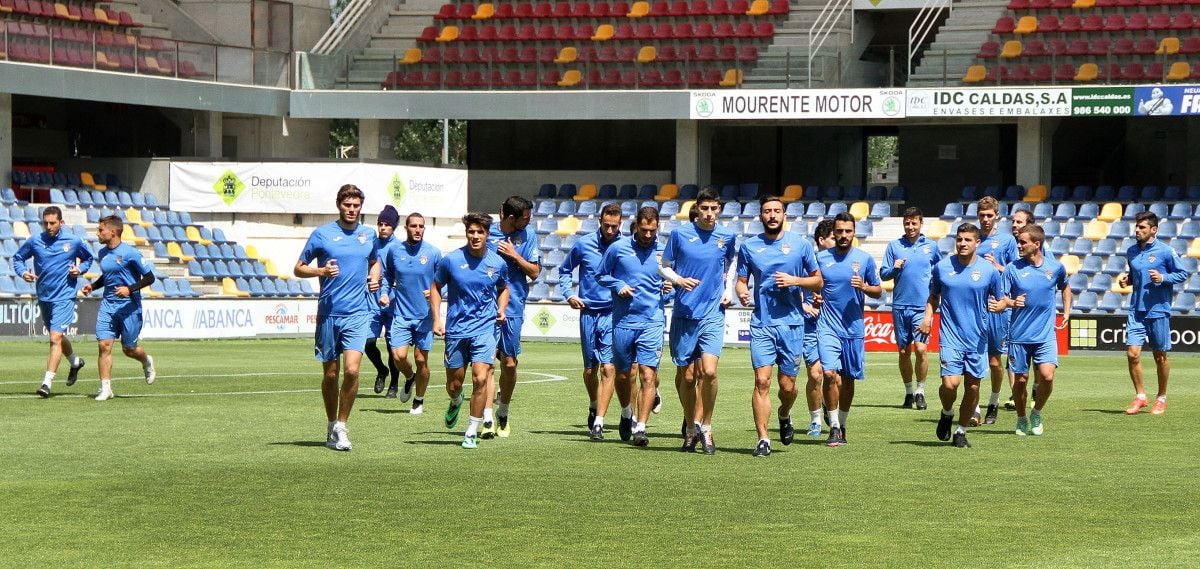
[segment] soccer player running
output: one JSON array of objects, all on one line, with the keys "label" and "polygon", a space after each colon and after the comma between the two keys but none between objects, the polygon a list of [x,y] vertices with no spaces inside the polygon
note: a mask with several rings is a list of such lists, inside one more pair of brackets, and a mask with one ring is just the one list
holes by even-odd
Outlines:
[{"label": "soccer player running", "polygon": [[[376,231],[360,223],[364,194],[356,185],[346,184],[339,188],[335,200],[338,211],[338,219],[315,228],[301,252],[293,271],[298,278],[319,278],[319,292],[314,352],[323,369],[322,396],[328,422],[326,447],[340,451],[349,451],[353,448],[348,435],[347,424],[359,386],[359,373],[364,347],[371,333],[371,321],[376,300],[373,293],[379,289],[381,268],[377,260]],[[341,356],[342,382],[339,390],[339,356]]]},{"label": "soccer player running", "polygon": [[[677,291],[669,334],[671,356],[680,377],[680,398],[688,428],[681,451],[692,452],[701,441],[706,455],[715,453],[711,422],[718,390],[717,367],[724,343],[724,311],[733,299],[732,282],[736,276],[732,266],[736,252],[736,235],[731,229],[717,224],[721,203],[717,191],[711,187],[700,191],[693,206],[699,213],[695,222],[681,225],[672,232],[664,249],[661,262],[663,277],[672,283]],[[702,412],[699,417],[695,416],[698,383]],[[699,368],[689,377],[684,369],[699,361]],[[700,433],[696,432],[694,423],[700,423]]]},{"label": "soccer player running", "polygon": [[[621,211],[619,204],[611,203],[602,208],[598,230],[582,237],[574,244],[559,268],[559,291],[570,292],[574,287],[572,272],[577,269],[579,273],[578,291],[567,298],[568,305],[579,311],[579,327],[584,370],[583,381],[589,398],[588,427],[592,440],[603,440],[604,417],[614,392],[615,370],[613,363],[612,340],[613,327],[612,314],[613,299],[611,291],[600,284],[598,278],[604,254],[620,236]],[[633,420],[622,416],[622,424]]]},{"label": "soccer player running", "polygon": [[855,233],[855,222],[852,216],[844,212],[835,215],[833,234],[835,247],[817,253],[817,262],[823,278],[822,302],[817,329],[819,350],[824,376],[824,394],[830,417],[830,432],[826,445],[832,447],[847,444],[845,429],[855,392],[855,381],[865,380],[864,310],[866,297],[879,298],[883,293],[874,257],[862,250],[852,246]]},{"label": "soccer player running", "polygon": [[[1007,265],[1018,258],[1015,238],[1011,234],[999,232],[996,224],[999,218],[999,202],[990,196],[986,196],[978,202],[977,213],[981,235],[977,250],[979,255],[1002,274]],[[985,415],[980,421],[980,409],[975,409],[972,419],[973,427],[982,424],[995,424],[997,417],[1002,387],[1006,372],[1000,359],[1006,352],[1011,314],[1007,310],[1002,313],[989,315],[988,342],[988,360],[991,382],[991,392]],[[1011,387],[1012,381],[1011,375],[1009,381]]]},{"label": "soccer player running", "polygon": [[[76,279],[91,267],[93,255],[81,238],[63,230],[61,209],[56,206],[47,206],[42,215],[44,231],[27,239],[17,250],[12,260],[14,272],[27,282],[35,283],[42,318],[50,337],[50,350],[43,381],[36,394],[44,398],[50,396],[53,381],[61,360],[65,356],[70,367],[66,385],[71,386],[77,381],[79,371],[84,365],[84,360],[75,354],[72,343],[66,336],[68,329],[76,320]],[[26,262],[32,258],[32,267]]]},{"label": "soccer player running", "polygon": [[638,401],[637,420],[630,435],[634,446],[647,446],[646,424],[654,406],[654,396],[658,388],[658,368],[661,357],[665,320],[663,308],[663,283],[657,246],[658,212],[656,208],[647,206],[639,209],[636,216],[636,229],[631,237],[620,239],[609,247],[602,258],[598,278],[599,284],[609,289],[613,295],[613,320],[612,349],[616,375],[616,389],[623,407],[631,406],[634,362],[640,376],[641,388]]},{"label": "soccer player running", "polygon": [[[760,198],[760,220],[765,231],[744,241],[739,248],[735,291],[744,306],[754,305],[750,325],[750,348],[755,387],[752,397],[752,409],[759,441],[752,455],[758,457],[769,456],[771,450],[767,427],[771,406],[769,394],[772,368],[778,365],[778,375],[780,406],[778,413],[780,443],[790,445],[795,434],[790,412],[797,397],[796,376],[803,358],[804,335],[803,288],[818,290],[823,282],[812,246],[799,234],[783,231],[785,215],[782,199],[773,195]],[[755,282],[752,294],[748,286],[751,276]]]},{"label": "soccer player running", "polygon": [[[1042,435],[1044,428],[1042,411],[1053,389],[1053,381],[1058,362],[1055,329],[1055,292],[1061,291],[1063,303],[1063,318],[1058,330],[1068,326],[1072,297],[1064,267],[1054,259],[1043,255],[1042,248],[1045,238],[1044,230],[1038,225],[1024,225],[1017,237],[1019,251],[1021,258],[1009,264],[1003,275],[1006,306],[1012,307],[1012,321],[1008,346],[1008,364],[1014,375],[1014,402],[1017,413],[1016,434],[1023,436],[1027,434]],[[1026,388],[1029,377],[1031,360],[1040,377],[1040,388],[1036,393],[1032,415],[1026,417],[1027,401]]]},{"label": "soccer player running", "polygon": [[[1010,214],[1011,220],[1012,234],[1015,241],[1019,241],[1019,234],[1024,227],[1033,223],[1033,214],[1027,209],[1016,209]],[[1014,400],[1015,380],[1015,375],[1010,375],[1010,394],[1008,400],[1003,404],[1007,410],[1016,410],[1016,405]],[[1030,399],[1036,400],[1037,396],[1037,386],[1040,382],[1039,367],[1033,366],[1034,378],[1031,385],[1031,392]],[[1052,258],[1048,248],[1043,240],[1041,251],[1044,258]],[[1020,255],[1018,243],[1018,257]]]},{"label": "soccer player running", "polygon": [[[918,330],[924,314],[925,303],[928,297],[928,285],[933,266],[941,260],[941,254],[937,244],[922,234],[923,214],[919,208],[907,207],[903,214],[903,236],[891,242],[885,250],[883,265],[879,268],[881,280],[895,280],[892,299],[893,330],[899,353],[899,368],[905,391],[902,408],[923,410],[927,408],[924,391],[928,370],[928,358],[927,349],[929,338]],[[916,378],[915,389],[913,382],[914,374]]]},{"label": "soccer player running", "polygon": [[112,358],[112,347],[115,339],[120,338],[123,354],[141,363],[146,383],[153,384],[156,376],[153,360],[138,343],[143,322],[140,290],[150,286],[155,279],[151,267],[136,248],[122,242],[123,221],[114,214],[100,219],[97,231],[98,240],[104,245],[96,256],[102,274],[96,280],[85,285],[79,292],[87,297],[94,289],[105,288],[96,323],[96,335],[99,350],[98,361],[100,388],[95,400],[104,401],[115,397],[111,386]]},{"label": "soccer player running", "polygon": [[965,434],[978,404],[980,384],[987,371],[989,313],[1003,312],[1005,306],[1001,273],[988,261],[977,255],[980,239],[980,228],[970,223],[964,223],[958,227],[955,238],[955,255],[946,256],[932,270],[930,292],[920,330],[922,334],[929,334],[935,310],[941,310],[940,337],[940,353],[942,385],[939,391],[942,407],[936,430],[937,439],[948,442],[952,437],[953,408],[959,386],[965,382],[966,386],[960,409],[959,425],[953,432],[953,447],[970,448]]},{"label": "soccer player running", "polygon": [[[810,414],[810,422],[807,434],[813,438],[820,438],[822,431],[821,424],[824,404],[823,393],[823,378],[824,374],[821,364],[817,327],[822,299],[819,292],[804,290],[804,358],[807,370],[806,397]],[[833,237],[834,219],[824,219],[816,224],[813,237],[817,252],[833,248],[836,242]]]},{"label": "soccer player running", "polygon": [[[497,341],[497,329],[505,323],[510,294],[508,283],[508,265],[498,254],[487,249],[487,236],[493,219],[484,213],[469,213],[462,218],[467,240],[466,246],[447,253],[438,264],[429,291],[434,335],[445,338],[446,389],[451,401],[444,417],[446,427],[451,430],[457,423],[463,399],[463,386],[468,364],[471,369],[473,388],[470,404],[470,419],[461,445],[465,450],[478,448],[477,438],[484,420],[485,403],[488,399],[487,386],[491,380]],[[443,297],[440,289],[446,287],[447,314],[443,320],[440,311]]]},{"label": "soccer player running", "polygon": [[[433,320],[429,300],[436,267],[442,258],[441,250],[424,240],[425,220],[420,213],[411,213],[405,220],[406,239],[391,247],[387,264],[389,285],[391,289],[390,302],[393,311],[391,324],[388,329],[388,342],[392,362],[406,379],[399,397],[402,402],[407,402],[413,393],[415,383],[415,393],[410,414],[423,414],[423,404],[430,377],[428,354],[433,344]],[[396,385],[394,381],[388,390],[387,398],[396,396]],[[410,345],[413,349],[413,361],[409,364],[408,353]]]},{"label": "soccer player running", "polygon": [[498,328],[498,349],[501,366],[499,385],[499,398],[493,426],[492,408],[495,383],[489,381],[489,394],[484,412],[484,429],[481,435],[485,439],[498,435],[503,438],[510,435],[509,407],[516,383],[518,360],[521,350],[521,331],[530,282],[539,276],[541,269],[537,235],[530,223],[532,212],[532,203],[522,196],[512,196],[502,203],[500,223],[490,226],[487,244],[490,250],[500,255],[507,263],[509,298],[506,316]]},{"label": "soccer player running", "polygon": [[1158,392],[1151,413],[1156,416],[1164,413],[1167,405],[1167,388],[1170,371],[1167,353],[1171,350],[1170,327],[1171,302],[1173,285],[1184,282],[1188,277],[1173,249],[1157,239],[1159,217],[1151,212],[1142,212],[1135,217],[1135,244],[1126,251],[1128,273],[1118,281],[1122,287],[1131,286],[1133,291],[1129,299],[1129,312],[1126,331],[1127,361],[1136,396],[1125,413],[1129,415],[1137,414],[1148,402],[1143,381],[1143,370],[1140,359],[1142,347],[1147,344],[1152,350],[1157,372]]},{"label": "soccer player running", "polygon": [[[391,331],[393,311],[388,307],[390,301],[387,290],[381,289],[375,293],[377,303],[372,303],[372,317],[370,327],[371,336],[365,344],[365,354],[377,371],[374,387],[374,393],[383,393],[386,379],[391,378],[390,387],[385,397],[390,398],[396,397],[399,370],[389,359],[386,365],[376,344],[376,338],[385,337],[385,345],[387,342],[384,330]],[[386,205],[378,216],[377,225],[378,236],[376,246],[376,254],[381,266],[381,275],[389,274],[388,263],[390,249],[397,240],[392,237],[399,219],[398,211],[392,205]]]}]

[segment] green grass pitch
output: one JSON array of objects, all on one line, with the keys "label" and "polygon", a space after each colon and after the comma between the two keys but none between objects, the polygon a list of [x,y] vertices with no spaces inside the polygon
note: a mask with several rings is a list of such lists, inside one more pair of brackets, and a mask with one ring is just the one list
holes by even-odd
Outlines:
[{"label": "green grass pitch", "polygon": [[[663,367],[664,412],[651,418],[649,447],[641,450],[620,442],[614,431],[619,408],[610,408],[608,441],[592,443],[585,434],[586,402],[576,344],[527,343],[512,411],[512,437],[482,442],[475,452],[458,448],[466,417],[452,433],[441,424],[446,402],[439,344],[424,416],[408,416],[408,405],[373,394],[367,373],[350,424],[354,451],[340,454],[323,447],[326,426],[319,395],[319,369],[307,340],[146,342],[159,368],[159,383],[145,386],[136,363],[117,355],[113,402],[91,401],[97,387],[94,343],[78,343],[89,363],[72,389],[60,377],[50,400],[34,397],[45,360],[46,345],[21,342],[2,345],[7,369],[0,381],[0,491],[3,497],[0,567],[66,567],[292,566],[537,567],[1195,567],[1200,554],[1200,502],[1197,491],[1200,356],[1174,353],[1170,406],[1164,416],[1121,414],[1132,395],[1122,354],[1076,355],[1063,359],[1042,438],[1013,436],[1014,412],[1001,411],[999,424],[970,430],[971,450],[954,449],[934,439],[937,381],[929,383],[930,411],[898,409],[903,393],[892,354],[872,354],[849,422],[850,445],[832,450],[803,435],[763,460],[748,455],[756,442],[749,404],[752,383],[747,350],[729,348],[721,362],[715,457],[678,452],[680,416],[669,364]],[[1153,385],[1153,362],[1146,355],[1148,385]]]}]

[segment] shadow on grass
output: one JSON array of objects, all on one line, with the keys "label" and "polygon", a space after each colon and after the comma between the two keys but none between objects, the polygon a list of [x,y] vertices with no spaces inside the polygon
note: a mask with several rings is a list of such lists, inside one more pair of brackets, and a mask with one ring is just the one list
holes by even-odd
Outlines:
[{"label": "shadow on grass", "polygon": [[1082,411],[1087,412],[1099,413],[1113,415],[1124,415],[1126,411],[1117,409],[1082,409]]},{"label": "shadow on grass", "polygon": [[272,446],[288,446],[311,447],[324,447],[326,442],[306,440],[304,441],[282,441],[267,443]]},{"label": "shadow on grass", "polygon": [[924,441],[913,441],[889,441],[888,444],[897,445],[901,444],[913,446],[930,447],[950,447],[952,448],[949,442],[922,440]]},{"label": "shadow on grass", "polygon": [[911,412],[920,412],[913,409],[908,409],[904,408],[899,405],[875,404],[860,404],[856,403],[851,407],[855,409],[862,408],[894,409],[898,411]]},{"label": "shadow on grass", "polygon": [[372,412],[384,414],[410,414],[410,409],[378,409],[368,408],[366,409],[360,409],[360,412]]},{"label": "shadow on grass", "polygon": [[405,441],[405,444],[416,445],[453,446],[460,446],[462,442],[461,438],[456,440],[421,440]]}]

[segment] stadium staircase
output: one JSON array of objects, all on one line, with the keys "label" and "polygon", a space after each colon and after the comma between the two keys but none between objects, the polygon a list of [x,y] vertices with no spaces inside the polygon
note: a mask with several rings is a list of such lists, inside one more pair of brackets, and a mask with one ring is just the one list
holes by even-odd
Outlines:
[{"label": "stadium staircase", "polygon": [[960,80],[973,63],[980,46],[988,37],[997,19],[1007,12],[1007,0],[974,0],[970,2],[956,2],[950,15],[938,30],[933,40],[924,50],[907,82],[907,87],[932,87],[952,85],[961,85]]}]

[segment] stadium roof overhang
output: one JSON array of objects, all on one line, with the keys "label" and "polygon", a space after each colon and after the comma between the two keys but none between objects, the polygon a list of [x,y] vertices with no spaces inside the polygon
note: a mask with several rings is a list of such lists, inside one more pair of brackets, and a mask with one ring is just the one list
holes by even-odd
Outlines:
[{"label": "stadium roof overhang", "polygon": [[291,96],[291,116],[297,118],[425,119],[433,118],[512,120],[615,120],[688,119],[688,91],[531,91],[516,92],[478,91],[435,92],[373,91],[292,91]]}]

